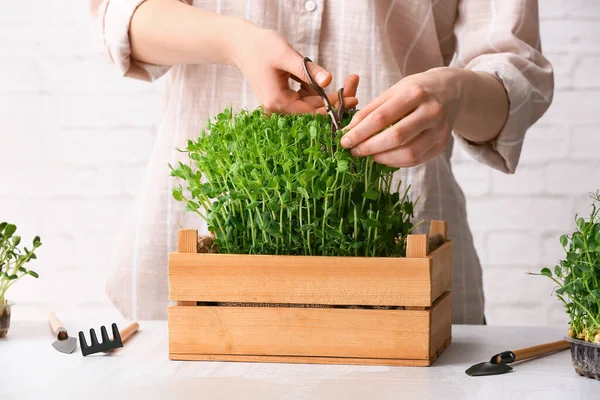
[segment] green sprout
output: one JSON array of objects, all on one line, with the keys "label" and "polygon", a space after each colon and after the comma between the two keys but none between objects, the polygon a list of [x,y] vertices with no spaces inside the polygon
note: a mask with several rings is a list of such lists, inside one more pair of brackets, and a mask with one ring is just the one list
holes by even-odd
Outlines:
[{"label": "green sprout", "polygon": [[340,146],[341,132],[332,137],[328,117],[305,115],[286,116],[273,114],[268,116],[260,109],[235,114],[228,108],[211,121],[196,140],[190,140],[183,152],[188,154],[189,162],[170,167],[172,176],[178,178],[179,186],[171,193],[176,200],[186,202],[186,210],[198,213],[207,223],[220,253],[352,256],[405,256],[405,238],[416,227],[411,221],[415,205],[408,197],[409,186],[400,193],[401,181],[392,189],[392,180],[395,169],[376,163],[369,157],[356,158]]},{"label": "green sprout", "polygon": [[34,251],[42,245],[38,235],[33,240],[31,251],[26,247],[20,248],[21,238],[20,236],[15,235],[17,229],[16,225],[3,222],[0,225],[0,305],[6,304],[5,295],[9,288],[26,275],[30,275],[37,279],[39,276],[35,271],[26,269],[24,265],[37,258]]},{"label": "green sprout", "polygon": [[560,243],[565,252],[565,256],[553,269],[543,268],[540,274],[532,274],[547,276],[558,285],[554,292],[558,299],[564,304],[566,311],[570,318],[569,336],[587,341],[600,343],[600,204],[600,197],[598,193],[590,195],[593,200],[591,213],[587,219],[576,215],[576,229],[571,235],[561,235]]}]

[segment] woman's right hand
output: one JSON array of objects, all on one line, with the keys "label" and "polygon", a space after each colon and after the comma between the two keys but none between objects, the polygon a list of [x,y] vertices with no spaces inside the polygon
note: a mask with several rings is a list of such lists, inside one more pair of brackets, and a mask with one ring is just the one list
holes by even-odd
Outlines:
[{"label": "woman's right hand", "polygon": [[[325,113],[323,102],[312,89],[304,72],[303,61],[303,56],[293,49],[284,37],[275,31],[261,28],[247,21],[242,21],[233,31],[231,41],[231,62],[238,67],[245,77],[256,96],[267,113],[294,114],[306,114]],[[347,108],[354,107],[359,103],[355,97],[359,79],[357,75],[349,75],[344,82],[344,101]],[[308,63],[308,70],[319,86],[325,88],[331,83],[332,77],[330,73],[322,67],[314,63]],[[296,91],[291,88],[289,82],[290,78],[302,82],[300,90]],[[329,98],[334,107],[338,106],[337,92],[332,92]]]}]

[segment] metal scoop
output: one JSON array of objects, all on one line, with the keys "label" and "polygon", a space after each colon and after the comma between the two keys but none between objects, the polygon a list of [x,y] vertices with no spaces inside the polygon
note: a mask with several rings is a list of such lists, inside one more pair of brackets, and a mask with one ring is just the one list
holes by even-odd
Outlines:
[{"label": "metal scoop", "polygon": [[53,333],[57,339],[52,345],[57,350],[64,353],[69,354],[73,353],[77,346],[77,339],[69,336],[66,330],[63,325],[54,312],[49,312],[48,317],[49,323]]},{"label": "metal scoop", "polygon": [[521,349],[512,351],[504,351],[493,356],[489,362],[483,362],[472,366],[464,372],[470,376],[481,376],[501,374],[511,371],[513,368],[507,364],[546,355],[570,348],[570,343],[564,340],[548,343]]}]

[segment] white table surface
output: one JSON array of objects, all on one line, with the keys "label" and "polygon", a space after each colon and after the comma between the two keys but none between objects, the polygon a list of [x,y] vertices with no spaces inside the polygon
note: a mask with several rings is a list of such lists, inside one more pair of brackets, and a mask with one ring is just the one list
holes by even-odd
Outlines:
[{"label": "white table surface", "polygon": [[[600,399],[600,382],[579,376],[574,372],[568,350],[541,358],[513,365],[514,370],[508,374],[483,377],[468,377],[464,371],[472,364],[489,359],[492,355],[501,351],[559,340],[563,337],[565,329],[561,327],[545,328],[462,326],[453,326],[453,342],[432,367],[398,367],[203,362],[178,362],[168,360],[167,324],[163,321],[140,321],[140,331],[114,354],[83,357],[79,350],[70,355],[57,352],[51,345],[53,338],[44,318],[30,320],[13,320],[8,336],[0,341],[0,399],[223,399],[429,399],[538,399],[553,400]],[[87,333],[89,328],[116,322],[122,330],[127,321],[96,318],[92,320],[63,321],[74,337],[80,329]]]}]

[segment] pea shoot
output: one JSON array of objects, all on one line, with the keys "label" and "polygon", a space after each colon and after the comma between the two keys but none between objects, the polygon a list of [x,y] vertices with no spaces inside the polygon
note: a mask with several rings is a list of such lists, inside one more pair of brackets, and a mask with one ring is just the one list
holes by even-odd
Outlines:
[{"label": "pea shoot", "polygon": [[569,336],[591,342],[600,343],[600,196],[598,192],[591,195],[592,201],[592,209],[588,219],[576,216],[576,229],[571,235],[561,235],[560,243],[565,252],[565,256],[553,269],[543,268],[540,274],[533,274],[547,276],[559,286],[554,292],[558,299],[562,301],[570,318]]},{"label": "pea shoot", "polygon": [[175,199],[186,203],[186,209],[199,214],[207,223],[220,253],[343,256],[405,256],[405,237],[413,230],[414,204],[408,197],[410,186],[401,191],[401,182],[393,183],[394,169],[374,162],[370,157],[356,158],[340,146],[341,132],[332,140],[328,117],[305,115],[286,116],[274,114],[267,115],[260,109],[233,114],[228,107],[209,122],[197,139],[188,141],[186,149],[179,149],[188,154],[189,162],[170,165],[171,174],[180,184],[171,193]]}]

